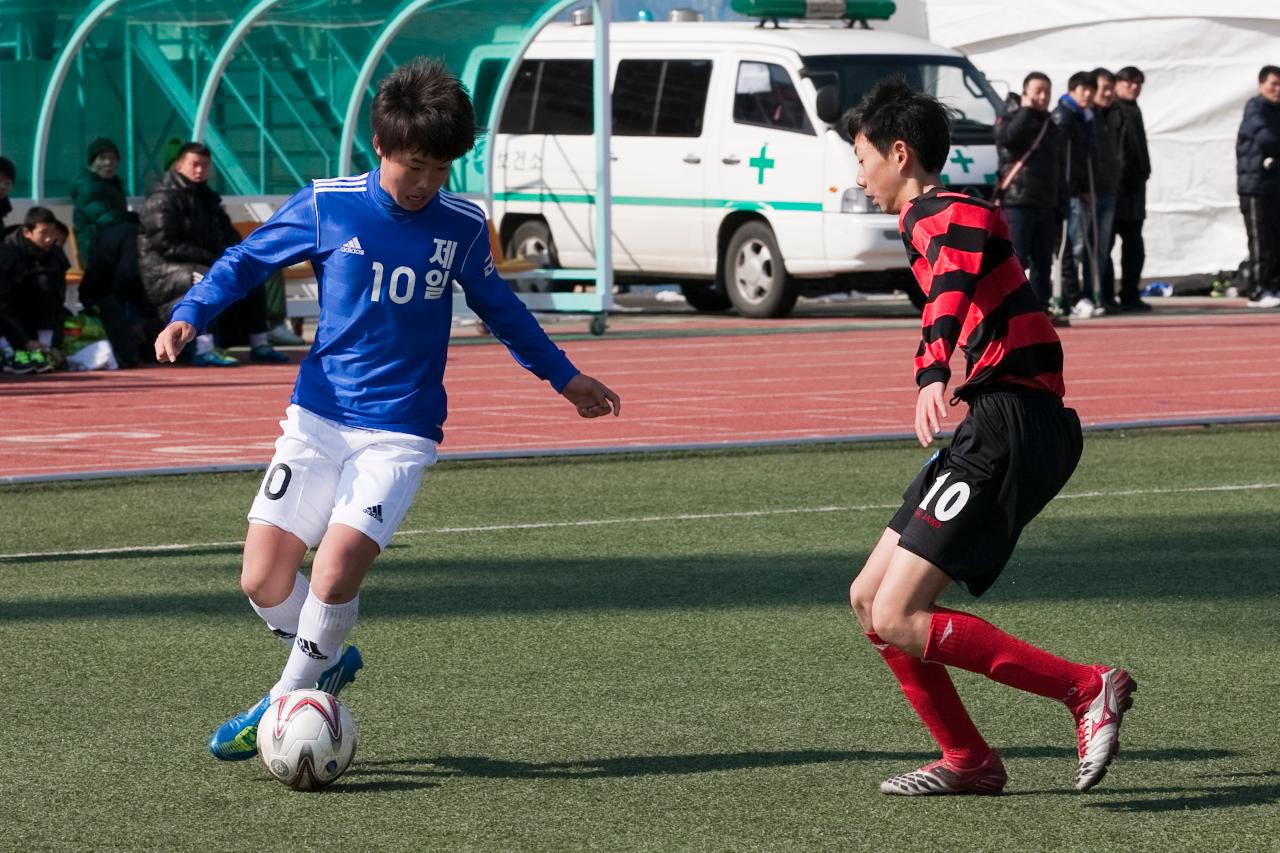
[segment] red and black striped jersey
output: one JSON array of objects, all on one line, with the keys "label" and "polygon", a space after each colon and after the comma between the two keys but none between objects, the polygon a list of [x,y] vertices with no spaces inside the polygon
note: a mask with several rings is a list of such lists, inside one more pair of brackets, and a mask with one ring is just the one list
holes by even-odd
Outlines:
[{"label": "red and black striped jersey", "polygon": [[934,189],[912,200],[901,211],[899,224],[912,271],[926,298],[923,316],[922,340],[915,360],[917,386],[950,380],[949,360],[957,344],[966,354],[965,382],[954,394],[964,400],[985,386],[1012,384],[1064,396],[1062,345],[1047,315],[1043,311],[1014,252],[1008,224],[994,205],[963,194]]}]

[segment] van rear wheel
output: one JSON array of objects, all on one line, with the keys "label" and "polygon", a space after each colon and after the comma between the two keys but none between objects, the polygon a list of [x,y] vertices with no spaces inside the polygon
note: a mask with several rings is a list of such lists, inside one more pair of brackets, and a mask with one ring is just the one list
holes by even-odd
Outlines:
[{"label": "van rear wheel", "polygon": [[727,293],[735,308],[744,316],[762,318],[774,318],[786,316],[793,309],[799,294],[799,287],[786,272],[780,250],[774,234],[768,225],[759,221],[750,221],[739,227],[728,242],[723,260],[723,272]]},{"label": "van rear wheel", "polygon": [[[544,221],[534,219],[523,222],[515,228],[503,250],[508,259],[521,259],[529,261],[539,268],[554,269],[559,267],[558,255],[549,227]],[[550,282],[531,283],[526,281],[519,284],[516,290],[542,292],[554,289]]]}]

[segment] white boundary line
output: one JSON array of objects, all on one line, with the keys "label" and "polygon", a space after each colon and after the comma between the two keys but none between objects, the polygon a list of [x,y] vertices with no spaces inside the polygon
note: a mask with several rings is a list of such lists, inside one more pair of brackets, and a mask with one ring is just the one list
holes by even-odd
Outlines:
[{"label": "white boundary line", "polygon": [[[396,537],[428,535],[465,534],[470,533],[588,527],[627,524],[639,524],[809,514],[855,512],[898,509],[900,503],[767,509],[758,510],[574,520],[570,521],[521,523],[402,530],[395,533]],[[202,548],[239,547],[244,543],[239,540],[226,542],[180,543],[95,549],[0,554],[0,562],[28,559],[55,559],[94,556],[160,553]],[[1280,482],[1082,492],[1058,495],[1057,499],[1073,499],[1264,490],[1280,488]]]}]

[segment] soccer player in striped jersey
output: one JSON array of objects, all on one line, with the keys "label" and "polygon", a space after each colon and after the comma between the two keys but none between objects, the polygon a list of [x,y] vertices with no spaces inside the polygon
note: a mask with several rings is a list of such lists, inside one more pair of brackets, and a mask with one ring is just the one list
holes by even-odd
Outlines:
[{"label": "soccer player in striped jersey", "polygon": [[918,388],[914,427],[922,447],[931,444],[948,412],[949,359],[957,346],[965,352],[965,380],[951,396],[969,405],[950,445],[936,452],[920,471],[849,591],[854,613],[943,753],[940,760],[882,782],[881,792],[894,795],[991,794],[1002,792],[1008,778],[999,756],[974,726],[949,677],[947,666],[958,667],[1065,704],[1076,721],[1078,756],[1074,787],[1085,791],[1099,782],[1116,752],[1122,714],[1130,707],[1137,682],[1123,669],[1070,662],[1005,633],[977,616],[937,605],[936,598],[954,581],[976,597],[986,591],[1001,573],[1023,529],[1067,482],[1079,459],[1083,441],[1077,413],[1063,405],[1063,348],[1013,252],[1007,223],[992,204],[943,188],[939,175],[950,146],[950,117],[939,101],[895,80],[879,83],[846,118],[859,164],[858,183],[885,212],[896,213],[912,271],[927,299],[914,371]]},{"label": "soccer player in striped jersey", "polygon": [[[209,740],[212,753],[224,761],[254,757],[258,723],[270,702],[295,689],[314,686],[336,695],[364,664],[357,648],[343,645],[356,620],[361,582],[411,505],[426,468],[434,462],[447,410],[443,379],[451,324],[453,283],[460,284],[468,304],[523,367],[549,383],[587,419],[621,412],[618,394],[577,370],[495,271],[484,212],[470,202],[443,189],[452,162],[470,151],[477,135],[472,103],[460,83],[441,64],[420,59],[399,68],[381,82],[372,107],[373,144],[381,166],[369,174],[315,181],[288,200],[263,226],[220,258],[179,304],[155,344],[158,361],[169,362],[222,310],[277,269],[310,259],[319,284],[321,309],[314,345],[302,363],[274,457],[248,515],[241,584],[254,610],[291,649],[281,676],[259,702],[221,725]],[[298,569],[310,548],[316,548],[309,581]]]}]

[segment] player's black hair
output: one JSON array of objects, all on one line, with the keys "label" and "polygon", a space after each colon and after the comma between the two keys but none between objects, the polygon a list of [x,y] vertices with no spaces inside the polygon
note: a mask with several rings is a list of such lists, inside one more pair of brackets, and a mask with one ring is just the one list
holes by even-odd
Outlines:
[{"label": "player's black hair", "polygon": [[890,78],[878,82],[844,118],[850,139],[861,133],[884,156],[888,157],[895,141],[902,140],[919,157],[921,166],[929,173],[940,172],[950,149],[951,114],[935,97],[914,89],[901,78]]},{"label": "player's black hair", "polygon": [[1024,94],[1030,82],[1037,80],[1043,81],[1048,86],[1052,86],[1051,80],[1045,73],[1038,71],[1032,71],[1024,78],[1022,86]]},{"label": "player's black hair", "polygon": [[184,144],[179,148],[174,161],[180,160],[189,153],[194,153],[200,156],[212,158],[212,152],[205,144],[198,142],[191,141]]},{"label": "player's black hair", "polygon": [[1145,83],[1145,76],[1141,70],[1134,66],[1125,66],[1116,72],[1116,79],[1123,82],[1130,83]]},{"label": "player's black hair", "polygon": [[1072,91],[1081,86],[1096,90],[1096,79],[1092,71],[1078,71],[1069,78],[1067,87],[1068,92]]},{"label": "player's black hair", "polygon": [[1280,76],[1280,67],[1272,65],[1267,65],[1262,67],[1259,73],[1258,80],[1260,84],[1265,82],[1269,76]]},{"label": "player's black hair", "polygon": [[418,152],[440,161],[452,161],[464,156],[473,146],[479,133],[471,100],[465,88],[440,60],[421,57],[397,68],[381,81],[371,109],[371,126],[382,153]]},{"label": "player's black hair", "polygon": [[6,157],[0,156],[0,175],[6,176],[12,181],[16,181],[16,167],[12,160]]},{"label": "player's black hair", "polygon": [[1105,67],[1099,67],[1090,72],[1096,84],[1100,80],[1105,79],[1114,85],[1117,78],[1115,74]]},{"label": "player's black hair", "polygon": [[50,209],[42,206],[33,206],[26,212],[23,223],[24,229],[30,230],[41,224],[48,224],[56,227],[59,223],[59,221]]}]

